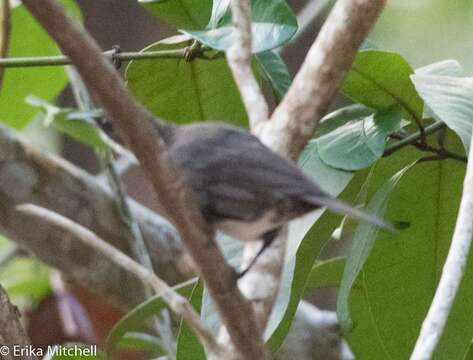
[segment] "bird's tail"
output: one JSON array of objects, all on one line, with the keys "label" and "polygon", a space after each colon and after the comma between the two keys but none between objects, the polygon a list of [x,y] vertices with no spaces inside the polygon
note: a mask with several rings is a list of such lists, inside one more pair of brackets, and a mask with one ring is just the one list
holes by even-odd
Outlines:
[{"label": "bird's tail", "polygon": [[312,203],[322,207],[327,207],[327,209],[333,212],[341,215],[345,215],[349,217],[370,223],[376,226],[390,230],[395,232],[395,228],[391,225],[378,216],[359,209],[351,206],[337,199],[327,195],[317,196],[311,195],[307,200]]}]

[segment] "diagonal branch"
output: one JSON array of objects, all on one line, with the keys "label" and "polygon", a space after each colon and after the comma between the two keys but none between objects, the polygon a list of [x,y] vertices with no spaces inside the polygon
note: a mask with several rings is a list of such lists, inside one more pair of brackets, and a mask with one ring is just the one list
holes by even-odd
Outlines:
[{"label": "diagonal branch", "polygon": [[251,66],[252,49],[251,18],[251,9],[249,0],[231,0],[232,17],[234,27],[233,34],[233,42],[227,53],[228,62],[233,74],[234,79],[238,87],[249,118],[250,128],[255,129],[261,123],[268,119],[268,106],[259,86],[253,74]]},{"label": "diagonal branch", "polygon": [[[23,348],[31,345],[20,319],[20,312],[15,306],[11,304],[4,289],[0,285],[0,344],[1,346],[0,357],[5,360],[14,360],[16,357],[13,352],[15,347],[19,347]],[[21,358],[34,360],[38,358],[33,354],[26,354]]]},{"label": "diagonal branch", "polygon": [[289,89],[287,94],[272,115],[271,120],[264,128],[261,135],[264,142],[281,154],[296,159],[309,139],[312,137],[320,119],[326,113],[354,59],[359,47],[368,34],[384,7],[386,0],[339,0],[334,6]]},{"label": "diagonal branch", "polygon": [[64,53],[70,57],[88,87],[125,137],[131,149],[135,154],[152,184],[169,218],[177,228],[200,274],[204,279],[221,317],[237,350],[246,358],[251,359],[264,358],[266,353],[250,304],[244,298],[236,286],[236,278],[234,270],[229,266],[212,238],[190,194],[166,159],[166,150],[163,142],[151,123],[154,119],[153,115],[137,104],[127,91],[123,82],[115,70],[102,56],[98,47],[89,34],[78,27],[53,0],[22,0],[25,6],[42,25],[59,46]]},{"label": "diagonal branch", "polygon": [[[384,7],[385,0],[339,0],[334,7],[300,69],[286,95],[273,114],[269,122],[262,123],[256,130],[261,141],[278,153],[296,159],[313,133],[321,117],[325,114],[353,60],[359,47],[378,17]],[[267,323],[278,292],[285,254],[287,235],[287,229],[278,237],[250,271],[239,283],[240,288],[254,304],[257,318],[262,327]],[[245,246],[245,259],[252,258],[258,250],[253,243]]]},{"label": "diagonal branch", "polygon": [[61,215],[47,209],[31,204],[25,204],[15,207],[19,211],[33,217],[39,218],[46,222],[75,235],[82,242],[98,251],[109,258],[118,265],[132,273],[143,282],[153,288],[163,299],[174,313],[181,316],[190,326],[206,349],[211,353],[216,353],[222,355],[224,352],[216,342],[210,331],[202,322],[199,315],[194,309],[187,299],[175,292],[168,284],[158,277],[151,271],[138,263],[131,258],[101,239],[94,233],[82,226]]},{"label": "diagonal branch", "polygon": [[426,360],[431,359],[437,344],[442,334],[462,278],[463,277],[469,254],[473,235],[473,160],[473,143],[470,145],[469,160],[467,167],[464,183],[462,198],[450,249],[442,271],[442,275],[439,282],[433,301],[426,317],[422,325],[421,331],[410,360]]}]

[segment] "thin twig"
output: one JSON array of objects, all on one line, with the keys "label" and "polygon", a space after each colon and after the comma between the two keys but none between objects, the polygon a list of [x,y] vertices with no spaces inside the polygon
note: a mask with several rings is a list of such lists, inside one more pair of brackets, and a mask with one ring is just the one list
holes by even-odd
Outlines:
[{"label": "thin twig", "polygon": [[[387,156],[400,149],[408,145],[412,145],[416,143],[422,138],[422,134],[418,131],[406,137],[401,140],[390,145],[386,147],[385,151],[383,156]],[[436,122],[428,126],[423,130],[426,136],[434,133],[440,130],[446,126],[444,122]]]},{"label": "thin twig", "polygon": [[426,142],[422,142],[422,136],[425,136],[444,130],[446,126],[444,122],[437,122],[430,125],[424,129],[424,133],[418,131],[408,136],[402,138],[395,135],[390,136],[394,138],[400,139],[400,141],[394,143],[387,147],[383,155],[385,157],[390,155],[408,145],[414,146],[420,150],[431,152],[437,155],[433,157],[428,157],[429,160],[437,159],[438,160],[450,158],[451,159],[463,162],[467,162],[467,157],[450,151],[445,148],[443,143],[439,141],[439,148],[430,145]]},{"label": "thin twig", "polygon": [[147,284],[155,290],[163,299],[174,313],[182,317],[193,330],[208,351],[214,353],[224,353],[224,351],[216,342],[214,337],[210,331],[202,322],[199,315],[188,301],[188,300],[176,292],[167,284],[153,273],[120,251],[104,241],[91,231],[82,226],[59,214],[44,208],[31,204],[23,204],[16,207],[17,210],[27,215],[38,218],[54,226],[73,234],[84,243],[100,252],[121,267],[133,274],[143,282]]},{"label": "thin twig", "polygon": [[251,9],[249,0],[231,0],[232,18],[234,27],[233,34],[233,42],[227,53],[227,59],[235,81],[238,87],[249,118],[250,128],[254,131],[258,124],[264,122],[268,119],[268,105],[254,76],[251,68],[252,48],[252,34]]},{"label": "thin twig", "polygon": [[[411,360],[426,360],[431,359],[437,344],[443,332],[452,306],[462,278],[464,273],[471,245],[473,234],[473,161],[469,161],[467,165],[466,173],[464,181],[463,192],[458,215],[450,249],[442,271],[442,275],[430,308],[422,326],[418,340],[411,356]],[[469,158],[473,158],[473,141],[470,145]]]},{"label": "thin twig", "polygon": [[208,227],[197,208],[192,195],[167,159],[165,145],[160,135],[153,125],[154,116],[134,100],[128,92],[122,80],[110,63],[103,57],[98,46],[88,33],[69,18],[61,7],[53,0],[23,0],[24,5],[40,23],[57,43],[63,52],[71,58],[88,88],[115,123],[139,161],[152,184],[167,216],[175,225],[181,236],[198,271],[204,280],[225,326],[228,330],[237,352],[247,359],[265,358],[266,352],[251,305],[242,295],[236,285],[236,275],[234,269],[228,265],[220,250],[211,237]]},{"label": "thin twig", "polygon": [[[134,257],[144,266],[153,272],[152,262],[144,241],[142,234],[135,217],[130,208],[127,197],[125,186],[121,180],[119,175],[116,170],[113,161],[113,153],[107,150],[105,154],[97,154],[103,161],[103,167],[107,172],[110,186],[114,194],[114,198],[116,201],[119,212],[123,221],[128,228],[132,237],[130,246],[133,252]],[[75,100],[80,110],[87,111],[95,110],[95,105],[90,94],[77,71],[72,67],[68,67],[67,70]]]},{"label": "thin twig", "polygon": [[[56,56],[30,57],[0,58],[0,68],[29,67],[60,66],[69,65],[73,63],[67,56],[60,55]],[[101,54],[106,58],[112,61],[112,57],[122,61],[141,60],[159,58],[184,58],[185,54],[185,49],[179,49],[177,50],[167,50],[143,52],[129,52],[113,53],[110,51],[106,51]]]}]

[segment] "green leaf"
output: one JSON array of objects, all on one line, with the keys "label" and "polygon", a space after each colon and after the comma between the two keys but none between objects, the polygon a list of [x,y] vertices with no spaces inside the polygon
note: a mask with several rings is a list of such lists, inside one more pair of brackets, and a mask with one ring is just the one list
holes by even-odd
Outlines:
[{"label": "green leaf", "polygon": [[[236,125],[247,126],[247,116],[237,89],[225,58],[216,59],[211,61],[198,58],[192,61],[188,62],[183,59],[159,59],[132,61],[127,68],[126,75],[129,88],[138,100],[156,115],[162,118],[179,123],[187,123],[195,121],[214,120],[223,120]],[[168,50],[179,48],[186,45],[157,43],[148,47],[142,51]]]},{"label": "green leaf", "polygon": [[197,30],[204,29],[209,21],[212,9],[212,0],[139,0],[139,3],[152,14],[157,17],[176,28],[190,30]]},{"label": "green leaf", "polygon": [[256,59],[260,69],[266,79],[269,83],[278,103],[282,99],[285,94],[291,83],[289,72],[287,66],[284,61],[279,54],[273,51],[266,51],[260,53],[256,55]]},{"label": "green leaf", "polygon": [[[285,291],[289,292],[288,304],[282,304],[275,308],[271,317],[276,317],[273,321],[277,326],[268,326],[265,336],[270,336],[268,343],[273,353],[277,351],[286,337],[291,325],[298,305],[304,292],[307,279],[315,262],[319,256],[324,246],[330,239],[332,233],[340,224],[342,217],[336,214],[325,211],[319,219],[314,223],[297,248],[296,256],[291,258],[288,253],[289,262],[296,262],[293,266],[294,271],[292,275],[292,279],[283,279],[281,292]],[[366,178],[366,172],[359,172],[353,179],[340,197],[346,201],[352,200]],[[288,248],[291,249],[293,245],[289,244]]]},{"label": "green leaf", "polygon": [[434,117],[443,122],[460,137],[468,155],[471,138],[471,134],[473,130],[473,77],[462,77],[415,74],[411,76],[416,88],[420,95],[433,113]]},{"label": "green leaf", "polygon": [[310,273],[307,279],[306,286],[306,290],[322,288],[339,287],[342,277],[346,261],[346,257],[336,257],[328,260],[321,261],[317,261],[312,268]]},{"label": "green leaf", "polygon": [[471,341],[469,346],[463,357],[463,360],[473,360],[473,341]]},{"label": "green leaf", "polygon": [[156,357],[166,355],[165,351],[162,348],[162,344],[159,338],[155,336],[146,333],[140,332],[127,332],[121,339],[117,345],[117,348],[121,349],[136,350],[145,351],[151,355],[149,356]]},{"label": "green leaf", "polygon": [[409,76],[413,73],[413,69],[401,55],[394,53],[373,50],[359,51],[352,66],[342,86],[343,93],[353,100],[360,103],[377,110],[382,110],[393,105],[399,105],[411,116],[418,119],[422,118],[423,103],[416,91],[411,81]]},{"label": "green leaf", "polygon": [[[35,115],[36,109],[32,108],[24,103],[26,96],[32,93],[51,102],[68,82],[63,67],[39,67],[37,68],[10,68],[5,70],[3,85],[3,89],[0,99],[0,122],[4,122],[14,128],[23,128]],[[60,54],[55,44],[47,34],[23,6],[17,6],[11,11],[12,19],[12,29],[10,47],[8,53],[9,57],[51,56]],[[65,6],[69,13],[80,14],[79,9],[73,0],[63,0],[59,2]]]},{"label": "green leaf", "polygon": [[[292,10],[284,0],[252,0],[251,4],[252,12],[252,52],[257,53],[276,48],[289,40],[294,35],[297,30],[297,20],[295,15]],[[219,24],[218,27],[203,31],[191,31],[187,32],[202,43],[214,49],[225,51],[231,46],[233,29],[231,15],[228,11]]]},{"label": "green leaf", "polygon": [[213,29],[217,27],[219,22],[223,17],[227,11],[230,5],[230,1],[226,0],[213,0],[212,11],[211,17],[208,26],[208,28]]},{"label": "green leaf", "polygon": [[[355,327],[345,336],[356,358],[403,360],[409,358],[435,291],[452,237],[461,196],[465,167],[464,163],[452,160],[420,162],[407,173],[393,191],[386,216],[393,223],[400,221],[410,223],[409,227],[396,236],[386,233],[380,233],[359,278],[362,283],[362,290],[350,293],[350,311]],[[433,359],[461,359],[467,350],[473,337],[473,268],[468,266],[443,333]],[[416,149],[407,147],[384,159],[377,166],[371,182],[372,190],[377,189],[396,172],[426,154]],[[449,150],[460,153],[463,149],[460,141],[451,130],[447,130],[445,144]],[[436,140],[436,135],[431,135],[429,141]]]},{"label": "green leaf", "polygon": [[347,170],[356,170],[368,167],[383,155],[388,135],[395,131],[400,129],[402,114],[398,107],[394,107],[389,109],[377,112],[367,117],[355,118],[334,130],[316,139],[318,151],[321,158],[326,164],[336,168]]},{"label": "green leaf", "polygon": [[415,75],[433,75],[444,76],[461,77],[463,74],[463,69],[461,65],[455,60],[445,60],[437,62],[422,67],[415,70]]},{"label": "green leaf", "polygon": [[49,269],[44,265],[32,258],[22,258],[18,257],[11,260],[6,267],[0,269],[0,283],[5,289],[15,304],[22,308],[27,308],[41,300],[51,293],[51,289],[49,277]]},{"label": "green leaf", "polygon": [[128,151],[123,148],[111,139],[99,128],[95,124],[89,117],[103,114],[100,112],[92,112],[88,111],[84,112],[77,111],[69,108],[60,108],[41,99],[30,95],[26,100],[29,105],[37,107],[43,110],[45,114],[44,121],[44,126],[52,126],[60,132],[68,135],[72,138],[79,142],[92,147],[97,150],[112,150],[120,154],[127,155]]},{"label": "green leaf", "polygon": [[369,108],[363,105],[359,104],[352,104],[336,110],[328,114],[322,118],[319,125],[316,130],[315,137],[318,138],[342,126],[351,121],[358,119],[364,118],[374,114],[375,110]]},{"label": "green leaf", "polygon": [[[340,324],[344,331],[348,331],[352,325],[349,312],[348,303],[349,294],[373,247],[376,238],[379,232],[379,228],[367,222],[363,222],[358,225],[355,231],[352,248],[347,259],[337,300],[337,313]],[[387,207],[390,196],[392,192],[402,177],[415,163],[413,163],[398,172],[376,192],[372,199],[367,206],[367,211],[381,217],[383,217]]]},{"label": "green leaf", "polygon": [[[161,295],[157,295],[140,304],[129,312],[117,322],[110,332],[105,343],[105,347],[107,354],[111,354],[126,333],[143,329],[145,326],[145,321],[151,317],[158,314],[166,307],[166,303],[162,299]],[[197,279],[193,279],[177,285],[172,288],[183,296],[189,296]]]},{"label": "green leaf", "polygon": [[[184,360],[189,359],[198,360],[200,359],[205,360],[206,358],[205,352],[197,337],[187,324],[181,319],[177,340],[177,347],[176,360]],[[199,313],[201,312],[203,291],[204,287],[202,281],[198,281],[195,285],[190,297],[190,301],[196,311]]]}]

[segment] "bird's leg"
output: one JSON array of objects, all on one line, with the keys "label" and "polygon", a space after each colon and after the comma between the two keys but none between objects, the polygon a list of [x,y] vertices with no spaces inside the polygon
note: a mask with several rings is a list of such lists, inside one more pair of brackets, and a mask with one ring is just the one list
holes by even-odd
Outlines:
[{"label": "bird's leg", "polygon": [[256,262],[257,260],[262,254],[272,243],[280,231],[280,227],[273,229],[263,234],[261,238],[263,242],[262,246],[245,270],[238,272],[237,275],[238,279],[242,278],[251,268]]}]

